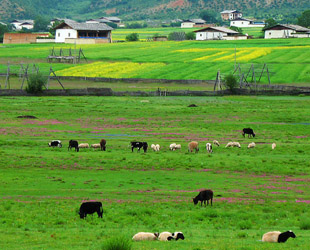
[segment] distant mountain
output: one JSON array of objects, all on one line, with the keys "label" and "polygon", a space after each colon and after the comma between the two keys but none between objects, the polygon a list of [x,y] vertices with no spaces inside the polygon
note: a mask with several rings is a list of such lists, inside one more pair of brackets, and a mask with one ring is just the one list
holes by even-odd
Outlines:
[{"label": "distant mountain", "polygon": [[62,18],[70,18],[78,20],[82,20],[104,16],[117,16],[125,20],[140,20],[155,19],[160,20],[177,18],[184,19],[198,17],[200,12],[205,9],[210,9],[218,12],[229,9],[235,9],[243,12],[245,16],[261,19],[266,19],[270,17],[274,17],[278,19],[293,19],[300,15],[302,11],[310,9],[310,0],[78,0],[1,0],[0,5],[0,20],[4,20],[9,21],[15,18],[34,18],[39,15],[51,18],[57,17]]}]

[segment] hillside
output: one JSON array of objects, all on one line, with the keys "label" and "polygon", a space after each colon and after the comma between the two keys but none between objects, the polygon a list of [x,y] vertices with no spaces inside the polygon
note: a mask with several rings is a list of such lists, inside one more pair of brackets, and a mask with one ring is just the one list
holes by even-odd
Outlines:
[{"label": "hillside", "polygon": [[243,12],[245,16],[254,16],[257,18],[265,19],[271,16],[280,19],[289,19],[296,18],[304,9],[310,9],[310,0],[214,0],[150,0],[146,1],[140,0],[79,0],[81,1],[68,0],[2,0],[0,4],[0,20],[10,20],[14,18],[33,18],[37,15],[45,16],[50,18],[59,17],[73,18],[79,20],[83,20],[107,15],[118,16],[125,20],[167,19],[178,18],[183,19],[193,17],[198,17],[202,9],[210,9],[219,12],[225,9],[237,9]]}]

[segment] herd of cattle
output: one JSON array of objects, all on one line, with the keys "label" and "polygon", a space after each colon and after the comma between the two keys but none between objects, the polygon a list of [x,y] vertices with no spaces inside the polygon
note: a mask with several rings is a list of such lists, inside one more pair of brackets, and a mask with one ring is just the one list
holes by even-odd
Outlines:
[{"label": "herd of cattle", "polygon": [[[74,148],[76,152],[79,152],[79,149],[84,148],[99,148],[103,151],[107,150],[106,149],[106,139],[101,139],[100,143],[96,144],[80,143],[80,144],[75,140],[70,140],[69,143],[68,150]],[[131,141],[130,144],[132,153],[136,147],[138,152],[140,152],[141,147],[146,154],[148,147],[148,143],[139,141]],[[197,153],[199,150],[199,145],[197,141],[193,141],[188,144],[188,152],[192,152],[194,151]],[[245,128],[241,131],[244,138],[247,133],[248,138],[255,137],[255,134],[252,128]],[[59,140],[54,140],[48,143],[49,147],[57,147],[61,148],[63,143]],[[231,141],[226,144],[225,148],[232,147],[236,147],[240,148],[241,146],[239,142],[233,142]],[[169,147],[170,150],[173,151],[181,149],[181,144],[172,143]],[[205,147],[208,153],[213,153],[212,144],[208,142]],[[151,144],[151,148],[154,151],[160,151],[160,144]],[[246,148],[253,148],[257,145],[252,141]],[[220,147],[220,143],[217,140],[213,140],[213,144]],[[276,146],[275,142],[271,146],[273,150]]]}]

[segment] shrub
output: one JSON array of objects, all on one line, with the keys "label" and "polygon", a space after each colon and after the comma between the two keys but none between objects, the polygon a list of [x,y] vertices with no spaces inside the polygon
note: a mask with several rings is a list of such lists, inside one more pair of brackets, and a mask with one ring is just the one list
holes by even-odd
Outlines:
[{"label": "shrub", "polygon": [[139,41],[139,35],[136,33],[132,33],[126,36],[126,41]]},{"label": "shrub", "polygon": [[47,81],[47,77],[46,77],[39,73],[35,74],[29,76],[27,83],[26,92],[29,93],[34,94],[42,92],[43,88]]},{"label": "shrub", "polygon": [[102,250],[130,250],[132,249],[132,245],[130,241],[124,237],[120,236],[116,236],[107,240],[102,246]]},{"label": "shrub", "polygon": [[238,84],[237,79],[233,74],[229,74],[224,77],[224,84],[226,88],[227,89],[231,91],[232,92],[234,92],[237,87]]},{"label": "shrub", "polygon": [[196,38],[196,34],[193,32],[189,32],[187,33],[186,34],[186,40],[195,40]]},{"label": "shrub", "polygon": [[252,225],[251,227],[251,222],[249,221],[241,221],[238,225],[239,229],[244,230],[251,229]]}]

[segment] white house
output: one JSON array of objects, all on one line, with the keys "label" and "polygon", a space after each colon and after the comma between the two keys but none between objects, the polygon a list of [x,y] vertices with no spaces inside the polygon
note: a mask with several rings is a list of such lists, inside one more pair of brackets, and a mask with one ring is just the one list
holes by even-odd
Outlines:
[{"label": "white house", "polygon": [[34,20],[18,20],[16,19],[14,20],[10,23],[14,26],[15,30],[22,30],[22,28],[29,29],[33,29],[34,25]]},{"label": "white house", "polygon": [[103,23],[80,23],[70,20],[66,20],[55,28],[56,31],[55,36],[55,43],[72,43],[83,44],[83,43],[87,44],[92,43],[92,44],[97,43],[112,43],[112,36],[111,31],[114,29]]},{"label": "white house", "polygon": [[225,10],[221,12],[220,13],[223,21],[224,20],[231,20],[235,19],[243,17],[242,16],[242,12],[240,12],[236,10]]},{"label": "white house", "polygon": [[297,25],[288,25],[290,24],[285,25],[281,24],[278,24],[271,27],[262,30],[265,32],[265,39],[280,38],[309,38],[310,36],[310,29]]},{"label": "white house", "polygon": [[188,20],[184,20],[181,24],[181,28],[191,28],[203,25],[206,23],[204,20],[200,19],[190,19]]},{"label": "white house", "polygon": [[263,28],[264,26],[265,28],[265,23],[261,21],[256,21],[248,19],[243,18],[239,18],[230,21],[230,26],[233,26],[241,28],[259,27]]},{"label": "white house", "polygon": [[109,23],[109,22],[117,24],[118,27],[124,27],[124,24],[123,24],[121,19],[117,17],[100,17],[102,18],[94,19],[90,19],[85,22],[88,23]]},{"label": "white house", "polygon": [[207,27],[193,32],[197,33],[196,34],[196,40],[243,40],[247,39],[247,37],[243,35],[241,35],[237,32],[233,30],[229,29],[225,27]]}]

